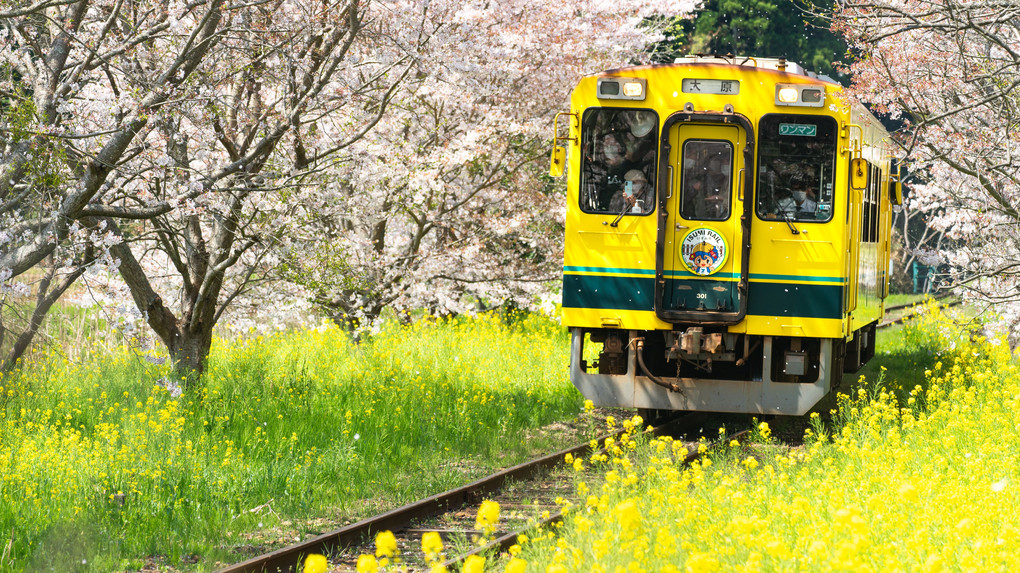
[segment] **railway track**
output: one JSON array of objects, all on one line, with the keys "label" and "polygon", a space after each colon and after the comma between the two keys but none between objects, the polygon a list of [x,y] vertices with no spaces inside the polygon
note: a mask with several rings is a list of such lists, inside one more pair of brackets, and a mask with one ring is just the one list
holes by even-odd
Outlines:
[{"label": "railway track", "polygon": [[[565,472],[550,472],[563,464],[568,454],[577,457],[592,454],[590,442],[532,460],[463,486],[378,515],[284,548],[220,569],[218,573],[279,573],[299,571],[306,556],[316,554],[329,556],[329,571],[355,571],[359,554],[374,554],[373,539],[381,531],[392,531],[406,571],[428,571],[428,566],[420,548],[422,537],[429,532],[438,532],[450,556],[443,564],[450,570],[458,569],[468,557],[482,553],[505,551],[518,541],[518,536],[549,525],[563,518],[556,498],[573,496],[573,478]],[[470,540],[483,534],[475,528],[475,509],[485,499],[500,503],[502,529],[484,545],[473,544]],[[652,428],[655,435],[693,436],[710,426],[711,417],[705,414],[691,414],[678,417]],[[605,443],[606,438],[619,439],[625,430],[599,437],[599,443]],[[695,444],[683,463],[690,463],[699,455]],[[725,439],[736,439],[736,434]]]},{"label": "railway track", "polygon": [[[901,324],[914,316],[914,313],[907,313],[895,319],[892,319],[881,322],[876,326],[880,329],[890,327],[897,324]],[[919,304],[923,304],[923,300],[919,302],[909,303],[887,307],[885,310],[888,313],[911,308]],[[963,303],[959,300],[956,300],[938,304],[942,308],[948,308],[957,306]],[[947,296],[935,297],[936,301],[944,300]]]}]

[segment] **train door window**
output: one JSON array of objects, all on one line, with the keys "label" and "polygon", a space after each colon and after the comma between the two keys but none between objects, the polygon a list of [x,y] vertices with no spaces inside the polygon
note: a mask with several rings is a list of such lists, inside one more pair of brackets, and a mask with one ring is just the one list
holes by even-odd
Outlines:
[{"label": "train door window", "polygon": [[871,165],[871,175],[869,181],[869,192],[868,197],[870,216],[869,220],[868,241],[873,243],[878,241],[878,226],[879,210],[877,202],[878,194],[878,190],[880,186],[880,172],[877,166]]},{"label": "train door window", "polygon": [[880,213],[878,201],[880,185],[881,172],[876,166],[868,162],[869,170],[869,182],[862,194],[861,217],[861,242],[873,243],[878,241],[878,229]]},{"label": "train door window", "polygon": [[756,211],[759,218],[766,220],[786,220],[802,222],[826,222],[832,218],[834,199],[834,172],[837,138],[837,123],[832,117],[788,114],[770,114],[763,117],[759,124],[759,149],[757,175]]},{"label": "train door window", "polygon": [[655,201],[655,172],[657,152],[658,115],[649,110],[593,108],[583,114],[581,130],[582,147],[580,205],[584,212],[599,214],[615,214],[627,213],[641,215],[652,213]]},{"label": "train door window", "polygon": [[729,220],[732,197],[732,168],[733,148],[729,141],[689,140],[684,143],[682,154],[683,165],[681,187],[682,192],[681,215],[685,220]]}]

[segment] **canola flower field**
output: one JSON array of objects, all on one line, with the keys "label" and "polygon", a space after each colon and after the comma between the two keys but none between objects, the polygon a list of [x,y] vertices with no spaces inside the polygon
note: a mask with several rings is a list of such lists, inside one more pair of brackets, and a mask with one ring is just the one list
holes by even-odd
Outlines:
[{"label": "canola flower field", "polygon": [[139,569],[151,555],[178,569],[213,570],[217,561],[238,561],[245,555],[230,552],[230,547],[292,541],[303,533],[336,527],[313,525],[313,517],[337,520],[361,517],[453,487],[560,445],[544,442],[533,430],[556,420],[569,419],[580,410],[581,399],[567,379],[567,337],[563,328],[542,316],[487,317],[388,325],[358,345],[337,328],[327,327],[235,341],[217,340],[202,388],[175,398],[157,383],[169,367],[126,347],[71,364],[57,353],[35,355],[24,369],[0,376],[0,570],[110,571]]},{"label": "canola flower field", "polygon": [[[288,520],[330,512],[372,513],[361,501],[379,494],[396,503],[466,481],[462,459],[486,469],[512,464],[516,453],[505,454],[496,437],[577,415],[581,400],[565,381],[565,334],[554,323],[532,318],[510,325],[493,317],[391,326],[358,347],[332,328],[218,345],[204,389],[176,400],[153,383],[165,369],[125,350],[95,363],[73,366],[51,356],[5,379],[0,459],[3,480],[0,531],[11,531],[0,569],[93,570],[138,569],[140,556],[163,555],[180,568],[210,569],[225,548],[257,537],[262,528],[287,531]],[[576,473],[576,496],[560,501],[568,512],[562,526],[520,538],[509,556],[476,556],[464,565],[464,572],[673,571],[908,571],[1005,570],[1018,566],[1020,479],[1020,370],[1005,341],[980,339],[930,305],[923,316],[881,341],[873,376],[839,395],[832,410],[813,415],[802,443],[779,443],[768,423],[759,423],[750,442],[699,445],[706,456],[690,467],[679,465],[687,446],[643,433],[640,418],[605,421],[629,432],[607,445],[609,453],[570,460]],[[359,572],[401,571],[400,556],[384,531],[374,554],[361,556]],[[489,535],[498,523],[499,507],[488,501],[479,508],[479,529]],[[437,565],[445,552],[438,536],[427,536],[425,550]],[[317,556],[305,571],[323,571],[327,561]]]},{"label": "canola flower field", "polygon": [[[708,449],[702,460],[686,468],[676,464],[687,448],[667,438],[651,439],[637,431],[610,446],[610,456],[574,463],[597,471],[578,473],[576,502],[564,502],[570,511],[562,527],[526,543],[513,559],[475,569],[542,572],[877,571],[1009,571],[1020,567],[1020,516],[1015,509],[1020,503],[1020,368],[1005,341],[974,338],[932,306],[923,318],[910,322],[888,353],[900,352],[906,386],[891,371],[839,398],[833,417],[815,414],[802,446],[779,447],[767,422],[758,424],[752,443],[730,443]],[[920,383],[915,384],[910,364],[919,369]]]},{"label": "canola flower field", "polygon": [[[620,425],[627,431],[620,439],[604,442],[608,453],[566,460],[576,471],[574,498],[561,501],[567,518],[555,529],[520,537],[507,555],[472,556],[463,566],[464,573],[500,571],[505,573],[783,571],[1009,571],[1020,565],[1015,547],[1020,539],[1020,519],[1015,510],[1020,498],[1020,368],[1006,341],[979,338],[929,304],[921,316],[885,340],[874,380],[862,380],[847,393],[838,394],[832,411],[812,414],[802,444],[779,444],[768,422],[758,422],[749,441],[711,444],[704,440],[697,447],[704,455],[688,468],[678,463],[688,452],[688,445],[667,437],[653,438],[642,432],[642,419],[605,420],[610,430]],[[376,540],[376,553],[360,556],[358,573],[401,571],[400,556],[384,531]],[[478,508],[478,530],[498,521],[499,509],[487,501]],[[426,552],[441,556],[444,547],[432,539]],[[305,573],[325,571],[310,559]],[[437,558],[431,573],[446,573]]]}]

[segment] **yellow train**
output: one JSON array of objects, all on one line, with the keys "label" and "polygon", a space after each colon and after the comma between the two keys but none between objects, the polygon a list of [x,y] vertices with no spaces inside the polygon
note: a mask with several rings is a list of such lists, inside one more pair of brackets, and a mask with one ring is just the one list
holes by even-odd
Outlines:
[{"label": "yellow train", "polygon": [[572,95],[570,111],[557,115],[551,174],[568,172],[568,187],[562,303],[564,321],[572,333],[570,378],[583,395],[602,406],[635,407],[651,418],[665,410],[686,410],[801,415],[837,386],[844,371],[855,371],[875,354],[875,327],[883,314],[888,288],[891,205],[901,203],[901,191],[887,130],[865,107],[840,97],[840,85],[782,59],[702,57],[681,58],[672,64],[620,68],[582,78]]}]

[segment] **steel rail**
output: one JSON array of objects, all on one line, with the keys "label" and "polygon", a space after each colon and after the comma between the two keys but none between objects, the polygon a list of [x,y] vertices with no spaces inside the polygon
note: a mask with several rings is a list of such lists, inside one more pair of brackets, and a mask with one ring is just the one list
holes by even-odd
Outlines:
[{"label": "steel rail", "polygon": [[[508,551],[510,547],[517,543],[520,535],[544,529],[556,523],[563,521],[564,517],[563,509],[534,524],[516,531],[506,533],[494,539],[484,546],[477,547],[466,553],[447,560],[441,564],[451,571],[459,569],[468,557],[488,552],[500,553]],[[668,421],[662,426],[652,429],[656,435],[668,434],[676,431],[678,422],[687,421],[687,417]],[[738,440],[749,434],[751,430],[744,430],[716,440],[713,445],[728,443],[734,439]],[[686,466],[703,455],[696,446],[694,449],[690,449],[681,464]],[[599,453],[604,453],[606,448],[602,448]]]},{"label": "steel rail", "polygon": [[[876,327],[878,329],[885,328],[900,324],[917,316],[916,312],[907,314],[896,319],[879,323]],[[962,301],[956,300],[943,304],[939,304],[939,308],[942,309],[953,307],[962,304]],[[895,308],[903,308],[914,305],[903,305]]]},{"label": "steel rail", "polygon": [[[893,311],[904,309],[924,304],[926,302],[925,298],[918,301],[885,307],[884,311],[887,313]],[[943,300],[953,295],[950,294],[941,294],[937,296],[931,296],[930,298],[935,301]]]},{"label": "steel rail", "polygon": [[[499,490],[510,482],[523,480],[562,463],[567,454],[579,455],[591,449],[589,442],[523,463],[462,486],[357,522],[301,542],[218,570],[218,573],[286,573],[300,570],[301,563],[308,554],[325,554],[360,543],[375,533],[388,530],[395,531],[407,528],[414,519],[430,518],[443,513],[454,507],[469,505],[479,502],[486,495]],[[621,430],[597,438],[601,443],[607,438],[618,439],[626,430]]]}]

